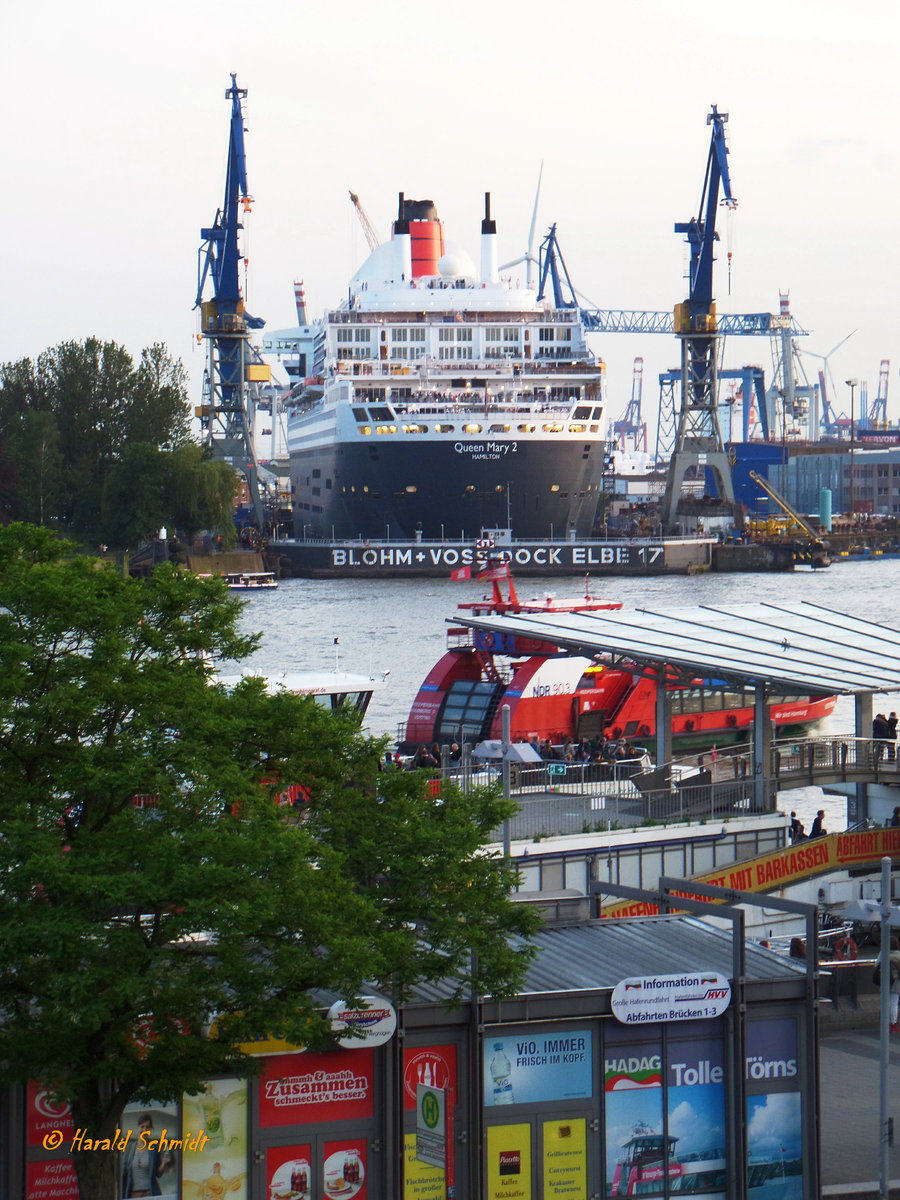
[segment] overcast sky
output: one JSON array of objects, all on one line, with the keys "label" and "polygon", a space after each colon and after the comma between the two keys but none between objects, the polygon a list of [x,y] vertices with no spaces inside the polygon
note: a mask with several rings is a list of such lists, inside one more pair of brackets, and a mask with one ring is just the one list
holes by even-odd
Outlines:
[{"label": "overcast sky", "polygon": [[[223,97],[232,70],[246,89],[248,183],[255,202],[243,246],[250,258],[247,307],[274,329],[294,323],[292,280],[303,278],[312,314],[338,302],[368,249],[347,194],[356,191],[375,226],[386,238],[398,194],[435,200],[449,238],[476,253],[484,191],[491,191],[503,262],[524,252],[539,167],[544,162],[538,238],[553,221],[575,287],[600,308],[669,309],[685,296],[685,247],[672,225],[697,213],[709,139],[705,118],[712,102],[731,115],[727,128],[736,214],[722,220],[716,291],[720,312],[777,311],[779,290],[789,290],[794,316],[811,333],[804,345],[822,355],[855,330],[832,360],[840,409],[850,410],[845,378],[865,379],[874,398],[881,358],[892,359],[888,415],[900,416],[897,304],[900,112],[896,78],[900,17],[893,3],[806,2],[684,6],[665,0],[569,0],[565,5],[459,0],[444,5],[368,0],[331,3],[158,0],[152,3],[34,1],[6,9],[0,23],[0,74],[5,96],[2,362],[35,355],[47,346],[92,335],[122,343],[133,352],[159,340],[187,362],[198,404],[202,355],[194,340],[198,237],[222,203],[230,105]],[[658,372],[679,362],[675,338],[622,335],[592,339],[608,366],[610,413],[619,416],[630,396],[633,359],[643,355],[645,413],[655,415]],[[731,341],[725,365],[772,362],[767,338]],[[730,295],[724,252],[733,252]],[[811,381],[821,363],[807,358]]]}]

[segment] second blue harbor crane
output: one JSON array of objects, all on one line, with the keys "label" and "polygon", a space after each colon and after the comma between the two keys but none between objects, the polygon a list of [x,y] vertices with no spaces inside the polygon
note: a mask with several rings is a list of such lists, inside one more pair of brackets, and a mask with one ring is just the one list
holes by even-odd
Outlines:
[{"label": "second blue harbor crane", "polygon": [[[201,332],[208,354],[202,405],[196,411],[205,441],[217,457],[224,458],[245,476],[258,527],[262,528],[264,519],[253,436],[254,404],[258,387],[270,377],[270,367],[262,362],[250,343],[251,331],[263,327],[265,322],[246,313],[240,280],[242,216],[250,211],[244,143],[244,117],[242,103],[248,91],[238,87],[234,73],[224,98],[232,101],[224,201],[211,226],[201,229],[196,306],[201,311]],[[211,298],[202,299],[209,283]]]}]

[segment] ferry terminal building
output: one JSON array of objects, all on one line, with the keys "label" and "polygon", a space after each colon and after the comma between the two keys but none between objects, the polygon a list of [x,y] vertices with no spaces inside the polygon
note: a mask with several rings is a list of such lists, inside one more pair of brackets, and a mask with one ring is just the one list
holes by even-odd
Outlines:
[{"label": "ferry terminal building", "polygon": [[[684,913],[622,920],[590,920],[548,925],[534,938],[537,952],[519,996],[502,1001],[475,996],[457,1008],[449,1007],[450,985],[423,985],[411,1003],[398,1007],[375,997],[369,1036],[342,1038],[328,1054],[297,1051],[278,1043],[262,1046],[265,1066],[257,1079],[212,1079],[198,1096],[185,1096],[181,1105],[132,1105],[125,1116],[122,1196],[131,1194],[138,1120],[150,1118],[153,1140],[163,1139],[155,1184],[161,1197],[248,1200],[578,1200],[634,1195],[667,1197],[684,1194],[740,1200],[811,1200],[819,1195],[815,962],[798,963],[744,940],[741,910],[722,908],[726,928]],[[75,1133],[66,1112],[35,1087],[7,1092],[0,1139],[7,1147],[0,1178],[3,1194],[28,1200],[78,1200],[68,1149]],[[50,1152],[41,1143],[55,1129],[62,1132],[61,1149]]]}]

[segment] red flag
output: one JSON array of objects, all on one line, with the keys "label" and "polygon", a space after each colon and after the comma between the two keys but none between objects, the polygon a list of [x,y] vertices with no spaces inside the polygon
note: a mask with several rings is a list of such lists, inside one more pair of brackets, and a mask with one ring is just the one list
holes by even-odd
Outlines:
[{"label": "red flag", "polygon": [[505,562],[497,565],[489,565],[478,572],[477,578],[480,580],[489,580],[489,581],[510,579],[510,573],[509,564]]},{"label": "red flag", "polygon": [[450,577],[452,581],[463,581],[471,579],[472,574],[470,566],[464,566],[450,572]]}]

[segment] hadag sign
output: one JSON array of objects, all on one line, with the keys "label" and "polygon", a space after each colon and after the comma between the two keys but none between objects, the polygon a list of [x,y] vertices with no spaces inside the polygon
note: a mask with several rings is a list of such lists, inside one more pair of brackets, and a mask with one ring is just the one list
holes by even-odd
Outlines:
[{"label": "hadag sign", "polygon": [[632,977],[621,981],[614,990],[611,999],[612,1014],[623,1024],[704,1019],[720,1016],[728,1007],[731,999],[731,987],[729,981],[717,972],[702,971],[656,977]]},{"label": "hadag sign", "polygon": [[[350,1006],[344,1001],[339,1001],[332,1005],[328,1014],[339,1044],[346,1048],[379,1045],[391,1039],[397,1027],[397,1014],[390,1002],[378,996],[362,996],[358,1006]],[[342,1031],[349,1031],[341,1035]]]}]

